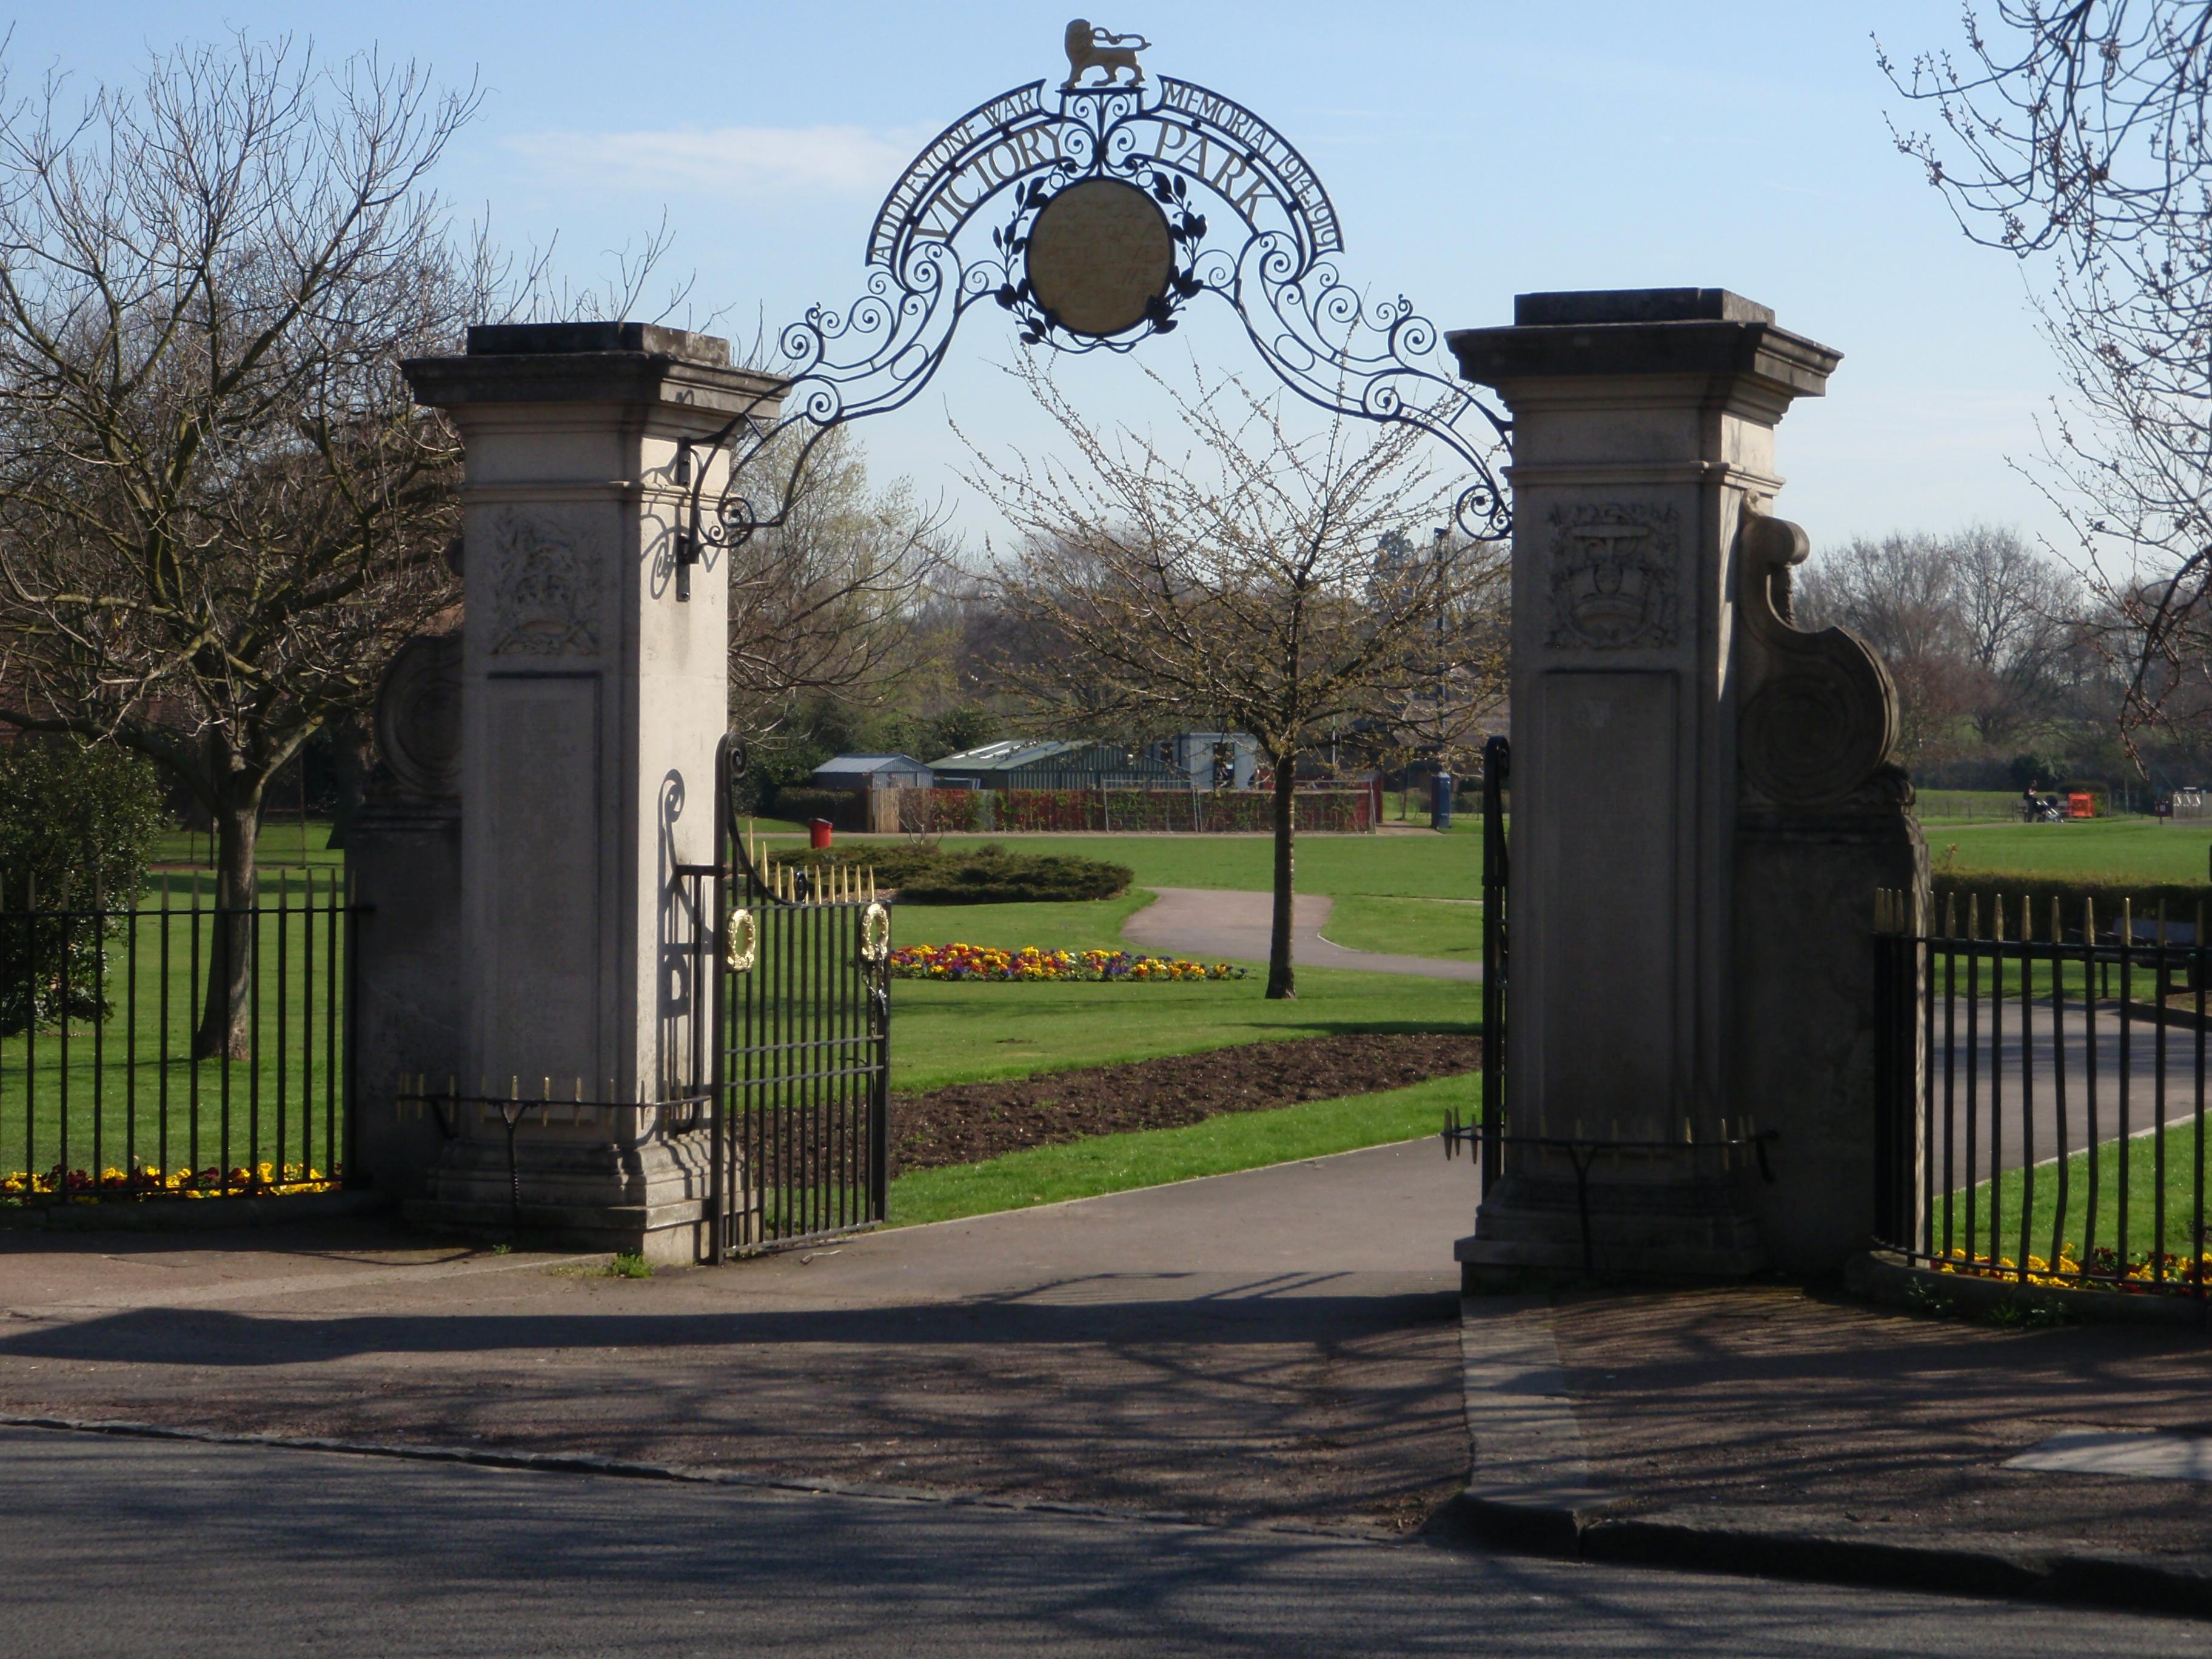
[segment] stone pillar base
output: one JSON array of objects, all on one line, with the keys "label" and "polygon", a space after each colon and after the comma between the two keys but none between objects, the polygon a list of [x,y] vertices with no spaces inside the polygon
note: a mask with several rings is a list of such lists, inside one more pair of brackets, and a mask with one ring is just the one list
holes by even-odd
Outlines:
[{"label": "stone pillar base", "polygon": [[1588,1190],[1589,1245],[1586,1260],[1583,1216],[1573,1181],[1506,1176],[1479,1210],[1475,1234],[1455,1243],[1455,1255],[1470,1286],[1487,1273],[1581,1275],[1587,1271],[1613,1278],[1741,1278],[1762,1269],[1766,1259],[1754,1218],[1729,1182],[1715,1180],[1662,1183],[1590,1181]]},{"label": "stone pillar base", "polygon": [[638,1254],[656,1265],[688,1265],[707,1260],[710,1143],[704,1128],[653,1135],[633,1146],[611,1142],[605,1137],[532,1125],[518,1128],[511,1167],[503,1127],[488,1136],[477,1125],[449,1142],[428,1181],[426,1195],[404,1205],[405,1217],[426,1226],[497,1238],[524,1233],[574,1249]]}]

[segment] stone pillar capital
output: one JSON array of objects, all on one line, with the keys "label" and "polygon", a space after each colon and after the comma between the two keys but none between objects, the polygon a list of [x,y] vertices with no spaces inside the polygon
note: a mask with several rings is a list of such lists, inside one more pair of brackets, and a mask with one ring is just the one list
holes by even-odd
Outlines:
[{"label": "stone pillar capital", "polygon": [[711,432],[737,414],[775,404],[787,384],[777,377],[732,366],[729,343],[715,337],[634,322],[479,325],[468,330],[466,354],[414,358],[401,365],[419,402],[441,409],[463,427],[512,412],[515,405],[624,404],[652,406],[678,423]]},{"label": "stone pillar capital", "polygon": [[1515,323],[1511,326],[1454,331],[1447,337],[1465,379],[1496,388],[1515,411],[1531,405],[1659,404],[1723,405],[1771,425],[1798,397],[1820,396],[1843,354],[1777,325],[1772,310],[1722,289],[1680,289],[1543,293],[1516,295]]}]

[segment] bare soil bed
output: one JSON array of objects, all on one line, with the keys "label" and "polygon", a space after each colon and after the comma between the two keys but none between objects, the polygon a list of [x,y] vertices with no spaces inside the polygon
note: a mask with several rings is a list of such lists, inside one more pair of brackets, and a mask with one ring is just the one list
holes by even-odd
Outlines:
[{"label": "bare soil bed", "polygon": [[1221,1115],[1388,1091],[1480,1068],[1481,1038],[1461,1034],[1351,1033],[1274,1042],[895,1096],[890,1115],[891,1173],[980,1162],[1025,1148],[1061,1144],[1095,1135],[1182,1126]]}]

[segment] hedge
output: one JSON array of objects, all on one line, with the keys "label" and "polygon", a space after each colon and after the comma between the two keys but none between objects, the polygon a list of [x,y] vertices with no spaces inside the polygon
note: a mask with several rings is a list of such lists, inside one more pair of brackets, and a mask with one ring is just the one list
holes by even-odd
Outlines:
[{"label": "hedge", "polygon": [[860,816],[866,802],[856,792],[804,787],[788,786],[778,788],[774,798],[775,816],[803,823],[817,818],[826,819],[837,828],[853,830],[865,829]]},{"label": "hedge", "polygon": [[2094,900],[2100,932],[2110,927],[2120,917],[2124,902],[2131,902],[2137,921],[2154,920],[2162,902],[2169,921],[2195,923],[2200,905],[2212,916],[2212,884],[2021,875],[2004,872],[1947,871],[1936,876],[1932,884],[1931,920],[1940,927],[1944,922],[1947,902],[1952,907],[1951,922],[1962,934],[1966,927],[1970,899],[1973,901],[1976,927],[1984,936],[1990,933],[1994,906],[2002,902],[2008,936],[2018,935],[2022,900],[2030,902],[2034,937],[2048,938],[2053,902],[2058,903],[2063,925],[2069,933],[2080,933],[2084,902]]},{"label": "hedge", "polygon": [[[1124,831],[1262,832],[1273,830],[1273,793],[1261,790],[1207,791],[1121,789],[1095,790],[1013,790],[1000,793],[996,804],[996,828],[1010,830],[1109,833]],[[1362,832],[1370,830],[1371,796],[1366,790],[1300,790],[1293,795],[1293,828],[1302,831]]]}]

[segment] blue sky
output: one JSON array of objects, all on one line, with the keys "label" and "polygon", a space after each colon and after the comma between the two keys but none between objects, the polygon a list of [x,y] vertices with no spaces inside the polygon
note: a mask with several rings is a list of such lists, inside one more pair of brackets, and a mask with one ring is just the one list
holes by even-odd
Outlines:
[{"label": "blue sky", "polygon": [[[1511,3],[1161,4],[1094,20],[1153,40],[1148,66],[1215,88],[1255,109],[1305,151],[1345,222],[1344,275],[1378,295],[1402,294],[1444,329],[1507,322],[1515,292],[1559,288],[1723,285],[1776,307],[1780,321],[1846,354],[1826,401],[1800,404],[1781,428],[1782,511],[1808,526],[1816,546],[1856,535],[1989,520],[2056,533],[2052,515],[2007,459],[2033,459],[2035,417],[2057,385],[2012,260],[1966,243],[1941,199],[1892,144],[1884,114],[1924,124],[1876,70],[1872,35],[1900,58],[1962,39],[1957,10],[1943,0],[1876,3]],[[19,21],[8,56],[17,90],[51,66],[93,80],[136,74],[147,48],[235,27],[312,37],[325,58],[363,48],[426,61],[446,80],[480,79],[488,98],[440,181],[456,204],[516,245],[557,240],[564,270],[589,276],[609,248],[638,242],[668,210],[678,267],[697,273],[694,303],[744,334],[857,294],[867,222],[905,159],[943,125],[1000,90],[1066,69],[1059,45],[1068,8],[996,1],[952,7],[668,1],[622,9],[564,0],[395,0],[357,9],[241,0],[230,5],[80,3]],[[980,524],[952,472],[965,454],[948,421],[996,445],[1034,429],[1026,403],[996,370],[1018,348],[994,307],[970,316],[953,362],[915,407],[865,432],[878,471],[906,474]],[[1158,408],[1120,360],[1082,366],[1084,390],[1103,412],[1143,422]],[[1224,331],[1196,327],[1152,346],[1166,362],[1248,368]]]}]

